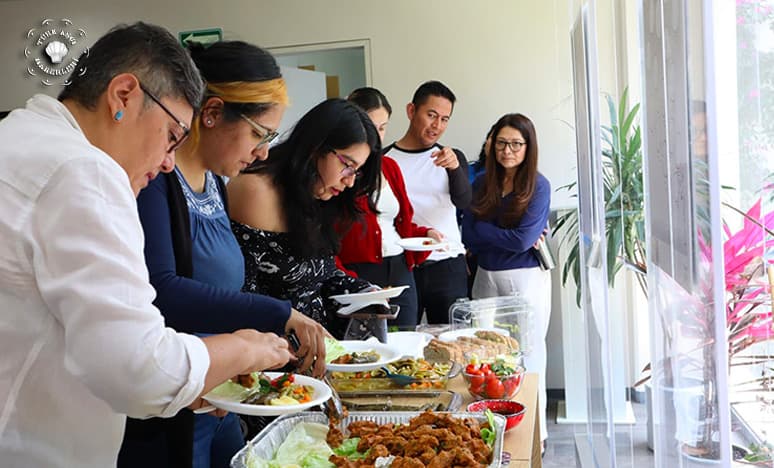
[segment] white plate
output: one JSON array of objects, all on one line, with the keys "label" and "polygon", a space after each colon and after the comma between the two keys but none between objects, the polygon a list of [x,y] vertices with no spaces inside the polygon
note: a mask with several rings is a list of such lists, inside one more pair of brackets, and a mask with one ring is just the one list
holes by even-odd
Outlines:
[{"label": "white plate", "polygon": [[[246,404],[240,402],[241,398],[236,397],[232,398],[214,395],[211,391],[203,398],[216,407],[230,412],[247,415],[268,416],[276,416],[294,413],[319,405],[328,400],[331,396],[331,389],[322,381],[306,376],[294,374],[294,383],[299,385],[312,386],[314,391],[311,401],[294,405],[268,405]],[[267,377],[274,379],[284,374],[280,372],[263,372]]]},{"label": "white plate", "polygon": [[361,302],[355,302],[351,304],[344,306],[337,310],[337,314],[341,316],[348,316],[365,308],[371,305],[379,305],[385,308],[384,312],[389,314],[391,309],[387,300],[380,299],[378,300],[369,301]]},{"label": "white plate", "polygon": [[[448,242],[438,242],[434,239],[430,237],[414,237],[410,238],[403,238],[395,242],[405,250],[412,251],[431,251],[444,249],[448,247]],[[430,244],[426,244],[426,242],[431,242]]]},{"label": "white plate", "polygon": [[402,352],[397,348],[390,345],[377,342],[350,340],[347,340],[338,342],[343,346],[347,353],[358,352],[363,352],[372,350],[376,352],[380,355],[380,359],[374,363],[352,364],[336,364],[330,363],[326,365],[327,370],[337,372],[358,372],[376,369],[395,361],[399,360],[402,356]]},{"label": "white plate", "polygon": [[387,334],[387,344],[401,350],[403,356],[408,356],[414,358],[422,358],[424,347],[434,338],[431,334],[422,332],[410,331],[400,331],[396,332],[391,332]]},{"label": "white plate", "polygon": [[439,341],[450,342],[455,341],[459,337],[465,336],[466,337],[474,337],[476,331],[485,330],[494,331],[505,336],[510,336],[507,330],[500,328],[492,327],[490,328],[467,328],[454,330],[441,333],[438,337]]},{"label": "white plate", "polygon": [[407,285],[402,286],[396,286],[368,292],[347,294],[335,295],[329,297],[335,300],[343,305],[361,302],[371,301],[383,299],[387,299],[399,296],[405,289],[410,287]]}]

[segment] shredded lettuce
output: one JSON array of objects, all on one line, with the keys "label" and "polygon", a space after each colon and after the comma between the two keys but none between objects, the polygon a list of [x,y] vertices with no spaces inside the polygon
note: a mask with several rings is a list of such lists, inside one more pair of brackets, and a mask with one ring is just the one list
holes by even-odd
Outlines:
[{"label": "shredded lettuce", "polygon": [[336,467],[327,460],[333,452],[326,442],[328,427],[322,424],[301,422],[287,436],[285,440],[279,447],[272,460],[266,460],[252,454],[245,459],[247,468],[332,468]]},{"label": "shredded lettuce", "polygon": [[348,353],[338,340],[327,337],[325,337],[326,363],[330,363],[334,360],[343,355]]},{"label": "shredded lettuce", "polygon": [[364,459],[367,455],[367,453],[361,453],[357,451],[357,447],[359,443],[360,439],[358,436],[353,438],[345,439],[340,446],[334,449],[333,452],[337,455],[346,457],[352,460]]},{"label": "shredded lettuce", "polygon": [[333,452],[326,442],[326,436],[329,428],[325,425],[314,423],[299,423],[288,435],[277,451],[274,460],[282,465],[298,464],[305,468],[302,464],[302,460],[311,455],[323,455],[326,461]]},{"label": "shredded lettuce", "polygon": [[324,455],[319,453],[310,453],[301,460],[300,466],[303,468],[335,468],[335,465],[328,460],[329,456]]},{"label": "shredded lettuce", "polygon": [[250,390],[241,385],[230,380],[229,380],[214,388],[210,393],[211,395],[226,399],[237,401],[240,401],[246,397]]},{"label": "shredded lettuce", "polygon": [[246,468],[336,468],[329,460],[330,455],[334,454],[354,460],[364,459],[367,455],[356,451],[360,438],[345,439],[339,447],[333,450],[326,443],[327,426],[315,423],[299,423],[288,435],[285,440],[280,446],[272,460],[266,460],[257,456],[254,452],[248,451],[244,459]]}]

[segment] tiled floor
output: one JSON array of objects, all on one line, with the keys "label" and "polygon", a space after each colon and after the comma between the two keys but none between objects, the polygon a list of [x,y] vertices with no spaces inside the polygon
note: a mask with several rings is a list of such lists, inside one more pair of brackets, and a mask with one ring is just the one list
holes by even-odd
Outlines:
[{"label": "tiled floor", "polygon": [[[618,467],[625,468],[645,468],[653,466],[653,454],[647,447],[646,409],[644,404],[633,403],[634,414],[637,422],[633,425],[616,425],[616,462]],[[583,434],[586,430],[586,425],[556,424],[557,400],[548,399],[547,418],[548,439],[543,464],[544,468],[567,468],[579,466],[576,461],[575,438],[576,434]]]}]

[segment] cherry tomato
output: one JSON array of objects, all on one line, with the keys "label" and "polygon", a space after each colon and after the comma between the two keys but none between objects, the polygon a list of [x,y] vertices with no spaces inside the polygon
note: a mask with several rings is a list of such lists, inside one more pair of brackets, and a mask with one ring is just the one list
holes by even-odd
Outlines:
[{"label": "cherry tomato", "polygon": [[273,387],[278,388],[282,388],[285,384],[287,382],[293,383],[294,379],[293,375],[291,374],[284,374],[270,381],[270,385]]},{"label": "cherry tomato", "polygon": [[474,395],[482,395],[484,394],[484,390],[482,386],[483,385],[476,385],[470,384],[469,389],[470,393]]},{"label": "cherry tomato", "polygon": [[486,373],[487,372],[491,372],[491,368],[489,364],[487,363],[485,363],[480,366],[480,370],[481,370]]},{"label": "cherry tomato", "polygon": [[513,378],[509,378],[504,381],[503,380],[504,390],[505,388],[504,396],[508,397],[512,397],[516,388],[518,383],[517,379],[519,378],[517,377]]},{"label": "cherry tomato", "polygon": [[486,396],[491,399],[499,399],[503,397],[505,393],[505,389],[503,383],[496,377],[488,377],[486,380]]},{"label": "cherry tomato", "polygon": [[470,386],[473,387],[478,387],[478,388],[482,387],[485,381],[485,376],[479,373],[481,372],[479,371],[476,372],[480,372],[477,374],[472,375],[470,379]]},{"label": "cherry tomato", "polygon": [[465,369],[465,372],[469,374],[473,374],[477,371],[479,370],[477,365],[470,363],[472,364],[468,364]]}]

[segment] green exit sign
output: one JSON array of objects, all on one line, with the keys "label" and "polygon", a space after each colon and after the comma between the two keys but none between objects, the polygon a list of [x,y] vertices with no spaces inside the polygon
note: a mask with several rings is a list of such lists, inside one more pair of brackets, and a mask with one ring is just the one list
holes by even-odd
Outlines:
[{"label": "green exit sign", "polygon": [[222,40],[222,28],[211,28],[209,29],[205,29],[186,31],[181,31],[179,34],[179,39],[183,46],[186,48],[189,42],[196,42],[208,45]]}]

